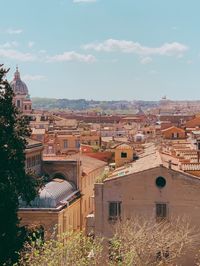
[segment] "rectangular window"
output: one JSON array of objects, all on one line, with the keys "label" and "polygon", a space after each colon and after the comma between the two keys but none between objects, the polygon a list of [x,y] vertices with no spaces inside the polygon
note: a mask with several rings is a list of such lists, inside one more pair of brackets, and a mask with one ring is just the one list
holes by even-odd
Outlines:
[{"label": "rectangular window", "polygon": [[120,219],[121,215],[121,202],[109,202],[109,220],[115,220]]},{"label": "rectangular window", "polygon": [[78,140],[76,140],[75,143],[76,148],[80,148],[80,141]]},{"label": "rectangular window", "polygon": [[65,149],[68,148],[68,141],[66,140],[64,140],[64,145],[63,145]]},{"label": "rectangular window", "polygon": [[20,100],[17,100],[17,104],[16,104],[19,109],[21,106]]},{"label": "rectangular window", "polygon": [[160,220],[167,218],[167,204],[165,203],[156,203],[156,217],[159,221]]},{"label": "rectangular window", "polygon": [[121,152],[121,158],[127,158],[127,153],[125,152]]}]

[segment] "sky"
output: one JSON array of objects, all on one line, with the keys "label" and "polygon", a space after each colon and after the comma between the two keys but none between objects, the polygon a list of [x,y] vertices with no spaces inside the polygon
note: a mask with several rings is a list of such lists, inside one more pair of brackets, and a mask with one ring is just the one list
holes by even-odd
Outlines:
[{"label": "sky", "polygon": [[11,68],[7,77],[11,82],[17,65],[18,65],[22,80],[27,84],[31,97],[38,97],[98,100],[158,100],[163,96],[174,100],[179,99],[183,100],[200,99],[200,36],[199,32],[200,18],[199,14],[200,6],[200,0],[184,1],[180,0],[66,0],[0,0],[1,8],[0,39],[0,63],[4,64],[6,68]]}]

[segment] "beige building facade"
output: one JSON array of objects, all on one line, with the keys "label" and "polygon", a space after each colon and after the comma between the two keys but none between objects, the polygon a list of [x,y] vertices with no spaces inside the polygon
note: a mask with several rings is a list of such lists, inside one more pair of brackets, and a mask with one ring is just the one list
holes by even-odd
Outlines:
[{"label": "beige building facade", "polygon": [[66,131],[61,130],[61,131],[51,131],[46,134],[45,146],[44,153],[47,154],[51,155],[53,154],[58,155],[67,154],[65,155],[77,153],[80,151],[80,136],[79,132],[73,131]]},{"label": "beige building facade", "polygon": [[102,161],[79,154],[72,156],[44,156],[43,159],[42,173],[48,177],[49,181],[40,192],[38,197],[28,206],[22,201],[20,205],[19,215],[22,225],[31,226],[42,227],[46,233],[46,236],[49,237],[55,228],[60,235],[70,229],[75,230],[85,230],[86,224],[86,217],[90,214],[94,213],[94,185],[96,181],[104,172],[106,163]]},{"label": "beige building facade", "polygon": [[[102,183],[95,184],[95,235],[103,236],[108,239],[113,236],[113,224],[119,220],[122,221],[128,218],[141,217],[158,222],[163,219],[169,221],[181,217],[185,217],[190,221],[191,225],[199,229],[200,223],[200,179],[185,172],[175,170],[170,163],[166,164],[162,162],[160,155],[155,151],[149,151],[149,154],[145,154],[144,157],[129,165],[126,170],[122,168],[117,169],[113,174]],[[182,265],[194,265],[189,263],[193,263],[189,253],[187,263]]]},{"label": "beige building facade", "polygon": [[30,227],[42,227],[44,231],[46,237],[50,237],[52,233],[57,232],[59,235],[69,230],[80,230],[81,226],[80,221],[81,212],[80,214],[80,191],[71,183],[65,180],[56,178],[46,184],[40,191],[38,196],[28,205],[24,202],[20,200],[20,207],[18,215],[19,215],[22,225]]},{"label": "beige building facade", "polygon": [[29,140],[28,138],[25,152],[26,160],[26,170],[30,170],[34,172],[36,175],[40,176],[42,173],[42,158],[43,146],[41,142],[30,139]]}]

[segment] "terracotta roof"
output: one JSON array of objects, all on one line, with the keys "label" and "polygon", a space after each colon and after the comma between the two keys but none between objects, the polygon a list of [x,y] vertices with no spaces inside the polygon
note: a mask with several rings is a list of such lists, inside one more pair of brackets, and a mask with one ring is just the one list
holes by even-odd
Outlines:
[{"label": "terracotta roof", "polygon": [[129,149],[127,150],[133,150],[133,147],[132,146],[125,143],[122,143],[115,146],[116,151],[117,150],[122,150],[127,149],[125,150]]},{"label": "terracotta roof", "polygon": [[145,149],[144,153],[141,154],[138,160],[135,161],[126,165],[126,166],[116,169],[108,179],[112,178],[117,177],[128,175],[134,173],[141,172],[145,170],[151,169],[161,165],[162,163],[161,157],[154,144],[150,143],[151,144],[146,145],[146,149]]},{"label": "terracotta roof", "polygon": [[101,161],[103,160],[98,160],[98,159],[87,156],[82,155],[81,158],[83,169],[83,170],[85,174],[89,174],[91,172],[95,170],[106,166],[107,164],[108,163]]},{"label": "terracotta roof", "polygon": [[172,126],[168,128],[162,130],[162,132],[165,132],[170,130],[175,129],[179,131],[185,132],[182,128],[174,127],[176,126]]},{"label": "terracotta roof", "polygon": [[108,164],[100,160],[84,155],[78,153],[76,154],[64,156],[59,156],[55,155],[49,156],[43,156],[43,161],[81,161],[82,168],[84,173],[87,174],[88,174],[93,171],[102,167],[106,166]]}]

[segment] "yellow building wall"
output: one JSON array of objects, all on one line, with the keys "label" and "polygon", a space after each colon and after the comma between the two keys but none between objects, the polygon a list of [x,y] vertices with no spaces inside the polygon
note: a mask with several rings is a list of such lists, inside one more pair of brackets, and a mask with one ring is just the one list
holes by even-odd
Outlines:
[{"label": "yellow building wall", "polygon": [[[132,162],[133,160],[133,156],[134,152],[133,149],[129,148],[131,149],[122,149],[116,148],[115,151],[115,161],[116,167],[118,167],[122,166],[126,163]],[[121,154],[126,152],[127,156],[126,158],[122,158]]]},{"label": "yellow building wall", "polygon": [[[55,142],[55,147],[56,151],[61,153],[66,153],[72,151],[77,152],[79,151],[79,147],[76,146],[76,142],[79,141],[80,143],[80,137],[77,135],[57,135]],[[64,142],[67,141],[67,147],[64,146]]]},{"label": "yellow building wall", "polygon": [[102,167],[91,172],[87,175],[81,177],[81,195],[82,193],[81,202],[81,215],[82,225],[82,229],[85,229],[86,223],[86,217],[90,214],[94,212],[94,185],[99,176],[103,174],[104,170],[104,167]]},{"label": "yellow building wall", "polygon": [[20,225],[25,226],[32,227],[36,227],[41,226],[44,228],[45,232],[45,237],[50,237],[52,233],[56,230],[56,226],[58,225],[58,213],[53,211],[28,210],[20,210],[19,209],[18,214],[20,221]]},{"label": "yellow building wall", "polygon": [[75,202],[60,211],[42,210],[35,210],[31,209],[23,210],[19,210],[18,215],[20,219],[20,224],[23,226],[38,226],[42,225],[44,228],[46,237],[49,238],[55,229],[58,233],[58,234],[62,234],[70,230],[80,230],[81,228],[80,211],[80,199],[77,199]]},{"label": "yellow building wall", "polygon": [[83,144],[95,146],[99,146],[100,141],[100,137],[97,135],[82,135],[81,138],[81,143]]},{"label": "yellow building wall", "polygon": [[59,212],[58,217],[58,230],[59,234],[61,234],[70,230],[78,231],[81,229],[81,225],[80,214],[81,216],[80,209],[80,204],[81,200],[79,199],[66,208]]}]

